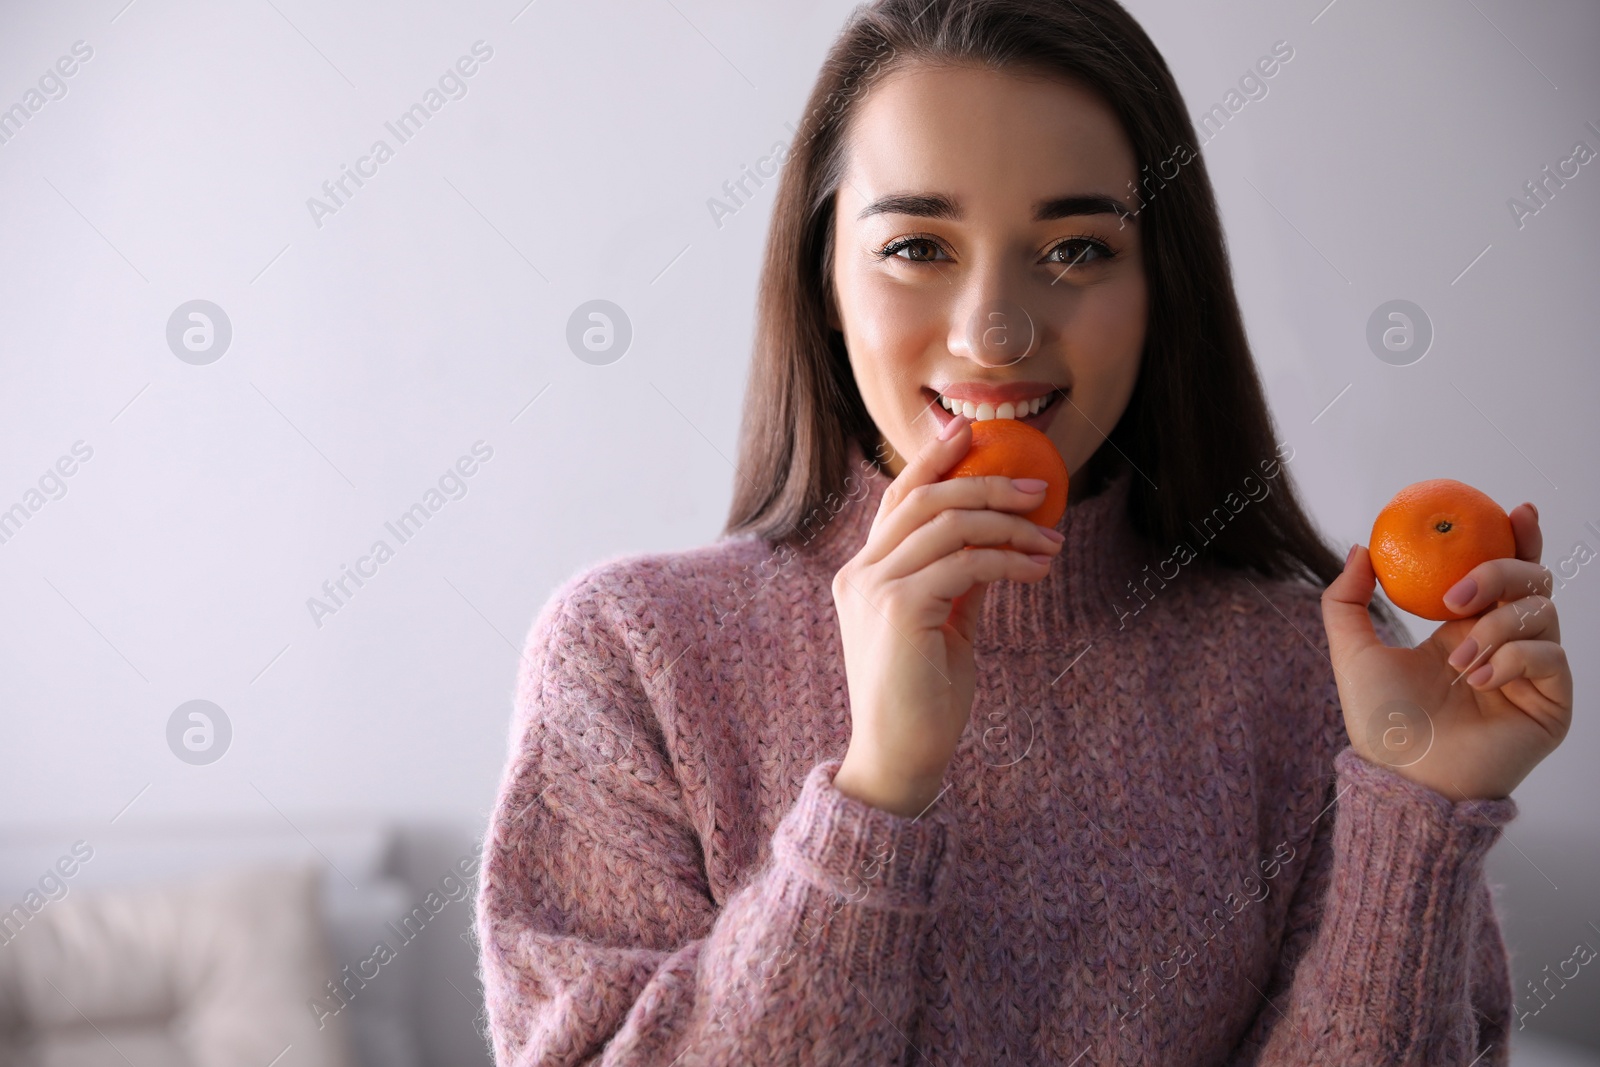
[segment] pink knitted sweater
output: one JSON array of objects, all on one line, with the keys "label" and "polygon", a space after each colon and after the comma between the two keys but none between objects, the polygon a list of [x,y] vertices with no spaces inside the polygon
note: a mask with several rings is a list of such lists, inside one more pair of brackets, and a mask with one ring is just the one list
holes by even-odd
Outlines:
[{"label": "pink knitted sweater", "polygon": [[864,542],[888,477],[853,451],[857,476],[792,554],[749,535],[686,551],[613,557],[572,578],[551,596],[530,631],[516,689],[507,760],[487,834],[476,914],[490,1035],[498,1065],[1037,1064],[1088,1065],[1505,1065],[1513,990],[1483,859],[1517,805],[1510,799],[1453,803],[1348,749],[1315,586],[1243,576],[1194,560],[1163,579],[1128,524],[1126,470],[1063,517],[1064,550],[1042,582],[992,585],[976,633],[977,692],[971,720],[938,799],[916,819],[875,809],[832,788],[852,725],[830,579]]}]

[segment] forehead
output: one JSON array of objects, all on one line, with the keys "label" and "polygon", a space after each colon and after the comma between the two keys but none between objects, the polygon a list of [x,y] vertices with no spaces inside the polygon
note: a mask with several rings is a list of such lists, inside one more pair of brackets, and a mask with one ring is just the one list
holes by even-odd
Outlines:
[{"label": "forehead", "polygon": [[848,132],[846,176],[860,194],[869,199],[889,192],[934,191],[952,194],[977,209],[1005,205],[1018,211],[1043,196],[1092,191],[1125,196],[1137,175],[1133,150],[1113,110],[1090,88],[1066,77],[964,66],[914,64],[888,73],[858,105]]}]

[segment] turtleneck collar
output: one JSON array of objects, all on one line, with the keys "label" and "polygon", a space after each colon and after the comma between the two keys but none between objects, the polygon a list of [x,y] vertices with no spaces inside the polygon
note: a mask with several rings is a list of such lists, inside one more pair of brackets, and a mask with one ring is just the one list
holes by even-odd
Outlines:
[{"label": "turtleneck collar", "polygon": [[[1036,582],[999,581],[990,585],[978,622],[975,644],[990,647],[1060,649],[1064,641],[1119,628],[1125,613],[1139,606],[1129,584],[1153,558],[1131,525],[1127,510],[1133,472],[1125,465],[1110,476],[1100,491],[1069,506],[1055,528],[1065,536],[1062,550],[1044,579]],[[849,444],[849,474],[843,507],[799,550],[831,574],[857,553],[866,540],[884,493],[894,479],[865,456],[858,443]]]}]

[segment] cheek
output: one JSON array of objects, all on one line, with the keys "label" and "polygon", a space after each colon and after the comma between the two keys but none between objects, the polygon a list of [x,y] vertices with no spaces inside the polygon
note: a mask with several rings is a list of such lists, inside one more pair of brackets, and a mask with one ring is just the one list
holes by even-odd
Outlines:
[{"label": "cheek", "polygon": [[946,320],[945,296],[936,290],[899,284],[879,273],[864,271],[841,278],[840,297],[845,337],[852,361],[861,377],[881,376],[893,368],[905,370],[935,343],[943,343]]},{"label": "cheek", "polygon": [[1117,416],[1136,382],[1146,329],[1146,289],[1141,279],[1133,283],[1091,294],[1097,299],[1087,300],[1072,325],[1068,348],[1074,353],[1074,366],[1078,378],[1095,389],[1092,397],[1085,388],[1083,398],[1101,408],[1101,414]]},{"label": "cheek", "polygon": [[1091,456],[1122,415],[1137,381],[1146,328],[1146,291],[1142,277],[1123,285],[1087,291],[1058,325],[1063,341],[1063,349],[1074,383],[1072,401],[1077,410],[1066,412],[1053,423],[1050,434],[1074,471]]}]

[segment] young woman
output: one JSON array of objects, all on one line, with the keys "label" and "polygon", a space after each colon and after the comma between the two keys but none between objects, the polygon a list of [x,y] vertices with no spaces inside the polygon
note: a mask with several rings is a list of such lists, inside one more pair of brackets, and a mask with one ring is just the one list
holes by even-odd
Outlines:
[{"label": "young woman", "polygon": [[[731,516],[721,539],[697,550],[611,558],[568,581],[538,615],[518,681],[510,754],[487,837],[477,917],[491,1040],[499,1064],[1505,1064],[1513,991],[1483,859],[1516,806],[1508,794],[1565,736],[1573,700],[1533,506],[1511,512],[1519,556],[1476,567],[1452,602],[1461,613],[1414,648],[1373,596],[1375,577],[1361,545],[1340,565],[1294,498],[1291,441],[1276,441],[1244,336],[1211,189],[1179,91],[1152,42],[1113,0],[884,0],[859,11],[828,55],[777,189]],[[999,477],[940,480],[971,445],[969,416],[1023,419],[1048,434],[1071,471],[1069,509],[1052,530],[1028,522],[1040,486]]]}]

